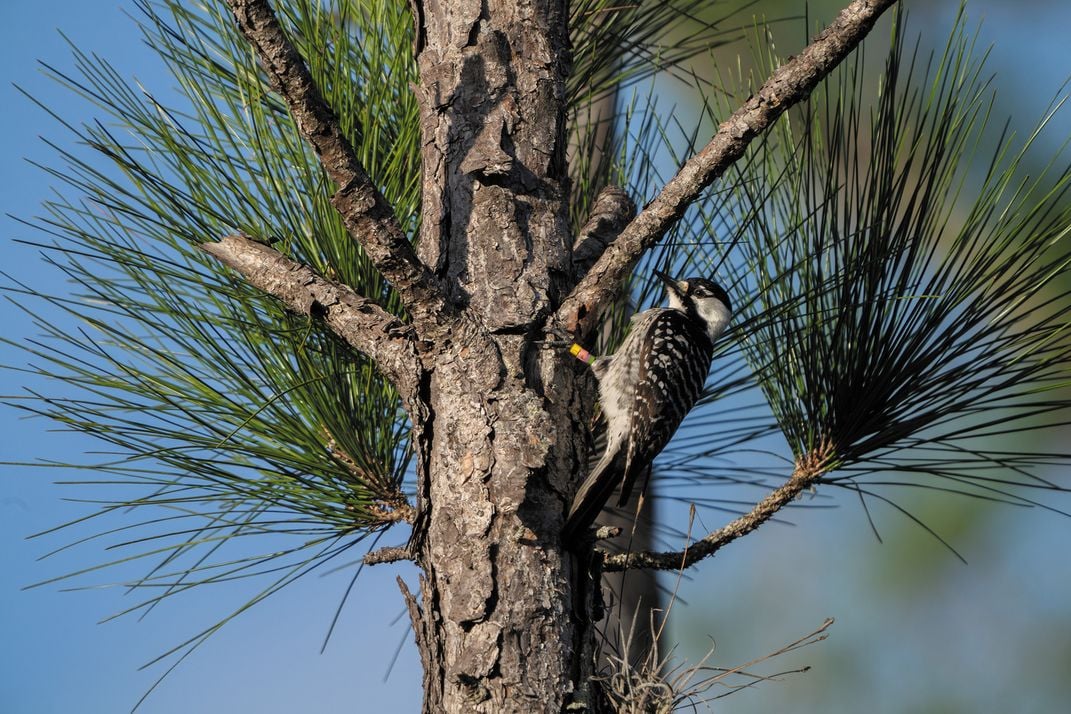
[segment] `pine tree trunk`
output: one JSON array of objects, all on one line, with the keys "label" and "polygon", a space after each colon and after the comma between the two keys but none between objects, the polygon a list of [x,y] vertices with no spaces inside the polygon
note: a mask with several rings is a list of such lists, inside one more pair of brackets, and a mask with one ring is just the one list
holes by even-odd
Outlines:
[{"label": "pine tree trunk", "polygon": [[[412,542],[404,552],[423,568],[419,602],[403,585],[424,668],[425,712],[597,712],[603,708],[591,683],[595,626],[601,612],[601,570],[687,567],[753,530],[818,480],[830,461],[827,446],[800,462],[788,482],[769,494],[748,513],[679,552],[608,555],[563,550],[560,535],[566,509],[585,464],[595,381],[564,351],[540,346],[546,334],[593,329],[600,307],[610,303],[631,267],[768,125],[808,92],[849,53],[893,0],[854,0],[808,48],[778,68],[753,96],[721,124],[713,137],[633,220],[631,202],[618,188],[601,193],[575,255],[567,217],[565,87],[569,58],[566,0],[413,0],[424,179],[419,257],[383,195],[376,188],[266,0],[228,0],[240,29],[254,47],[273,88],[285,98],[299,129],[338,188],[331,200],[347,229],[395,290],[412,318],[409,326],[367,297],[316,273],[246,235],[229,235],[203,248],[296,312],[323,320],[352,346],[369,356],[398,389],[413,422],[413,441],[418,457],[418,502]],[[577,262],[592,266],[578,284]]]},{"label": "pine tree trunk", "polygon": [[444,0],[422,3],[417,35],[424,168],[421,257],[456,292],[452,296],[474,316],[431,356],[418,432],[422,515],[416,545],[424,574],[420,604],[409,602],[425,671],[425,712],[560,712],[574,687],[578,629],[573,619],[571,567],[557,537],[583,455],[579,442],[588,413],[576,396],[588,382],[564,353],[531,344],[542,337],[542,324],[571,282],[563,105],[567,58],[567,9],[561,0],[516,3],[511,0]]}]

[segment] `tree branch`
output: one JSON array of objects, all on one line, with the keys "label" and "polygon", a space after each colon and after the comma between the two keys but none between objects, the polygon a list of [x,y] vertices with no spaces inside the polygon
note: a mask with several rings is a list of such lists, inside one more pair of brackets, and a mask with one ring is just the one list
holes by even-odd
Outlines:
[{"label": "tree branch", "polygon": [[639,568],[669,570],[682,570],[715,553],[729,543],[755,530],[803,492],[819,482],[823,474],[831,470],[836,451],[832,443],[825,439],[813,452],[799,459],[792,475],[785,484],[770,493],[747,513],[681,551],[661,552],[637,552],[608,555],[604,558],[603,570],[609,572]]},{"label": "tree branch", "polygon": [[684,165],[677,174],[622,232],[559,308],[557,319],[575,333],[586,329],[643,253],[654,245],[681,217],[688,206],[735,161],[741,157],[752,140],[766,129],[789,108],[807,97],[817,84],[847,57],[872,28],[877,18],[897,0],[853,0],[821,34],[797,56],[789,60],[775,71],[757,93],[720,125],[710,142]]},{"label": "tree branch", "polygon": [[359,243],[376,267],[397,291],[416,324],[437,323],[451,313],[446,303],[445,292],[436,276],[420,261],[388,202],[373,184],[342,131],[337,118],[317,87],[300,54],[286,35],[266,0],[227,0],[240,30],[256,51],[273,89],[283,96],[302,135],[314,149],[328,175],[339,187],[331,200],[351,235]]},{"label": "tree branch", "polygon": [[290,259],[268,246],[241,235],[229,235],[217,242],[203,244],[201,248],[239,273],[252,285],[282,301],[288,308],[297,313],[322,318],[331,329],[351,345],[374,361],[379,369],[394,385],[407,402],[414,388],[421,369],[416,350],[414,330],[371,300],[357,294],[350,288],[317,275],[313,270]]}]

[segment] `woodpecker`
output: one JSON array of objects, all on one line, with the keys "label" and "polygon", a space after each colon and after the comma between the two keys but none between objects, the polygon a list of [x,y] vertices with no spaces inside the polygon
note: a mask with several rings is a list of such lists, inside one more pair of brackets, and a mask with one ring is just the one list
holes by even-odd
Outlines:
[{"label": "woodpecker", "polygon": [[607,428],[605,451],[575,494],[563,532],[563,540],[570,540],[593,523],[615,488],[620,484],[619,507],[628,501],[637,476],[647,468],[668,442],[699,396],[711,364],[714,344],[731,319],[731,304],[727,293],[717,284],[702,277],[678,281],[657,270],[654,274],[666,284],[669,306],[647,310],[633,317],[629,335],[613,355],[590,360],[582,349],[574,344],[573,353],[589,363],[598,382],[600,401]]}]

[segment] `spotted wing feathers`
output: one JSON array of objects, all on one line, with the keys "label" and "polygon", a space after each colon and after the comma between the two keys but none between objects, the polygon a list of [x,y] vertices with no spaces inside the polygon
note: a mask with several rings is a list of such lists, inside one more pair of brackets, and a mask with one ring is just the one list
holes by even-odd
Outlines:
[{"label": "spotted wing feathers", "polygon": [[699,395],[709,369],[713,346],[704,330],[681,311],[673,309],[652,309],[635,317],[631,332],[613,357],[601,362],[596,373],[599,379],[600,400],[607,425],[606,448],[574,498],[562,535],[567,539],[592,523],[617,487],[621,486],[618,506],[627,503],[639,473],[643,473],[671,438]]},{"label": "spotted wing feathers", "polygon": [[646,469],[667,444],[698,398],[710,367],[713,346],[706,334],[682,313],[675,310],[660,311],[644,333],[637,379],[631,397],[628,434],[618,506],[628,502],[637,476]]}]

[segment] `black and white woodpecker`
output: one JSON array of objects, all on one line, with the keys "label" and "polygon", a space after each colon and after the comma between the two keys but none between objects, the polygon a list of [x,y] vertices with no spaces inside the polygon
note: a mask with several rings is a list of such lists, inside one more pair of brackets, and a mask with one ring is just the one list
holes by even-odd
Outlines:
[{"label": "black and white woodpecker", "polygon": [[656,275],[667,285],[669,307],[649,309],[633,317],[630,333],[614,354],[591,360],[583,349],[574,344],[572,354],[589,363],[598,382],[600,403],[607,426],[605,451],[575,495],[563,532],[563,540],[571,540],[592,524],[616,487],[620,485],[619,507],[628,501],[638,475],[644,472],[669,441],[699,396],[710,367],[715,342],[731,319],[731,304],[727,293],[717,284],[701,277],[678,281],[656,270]]}]

